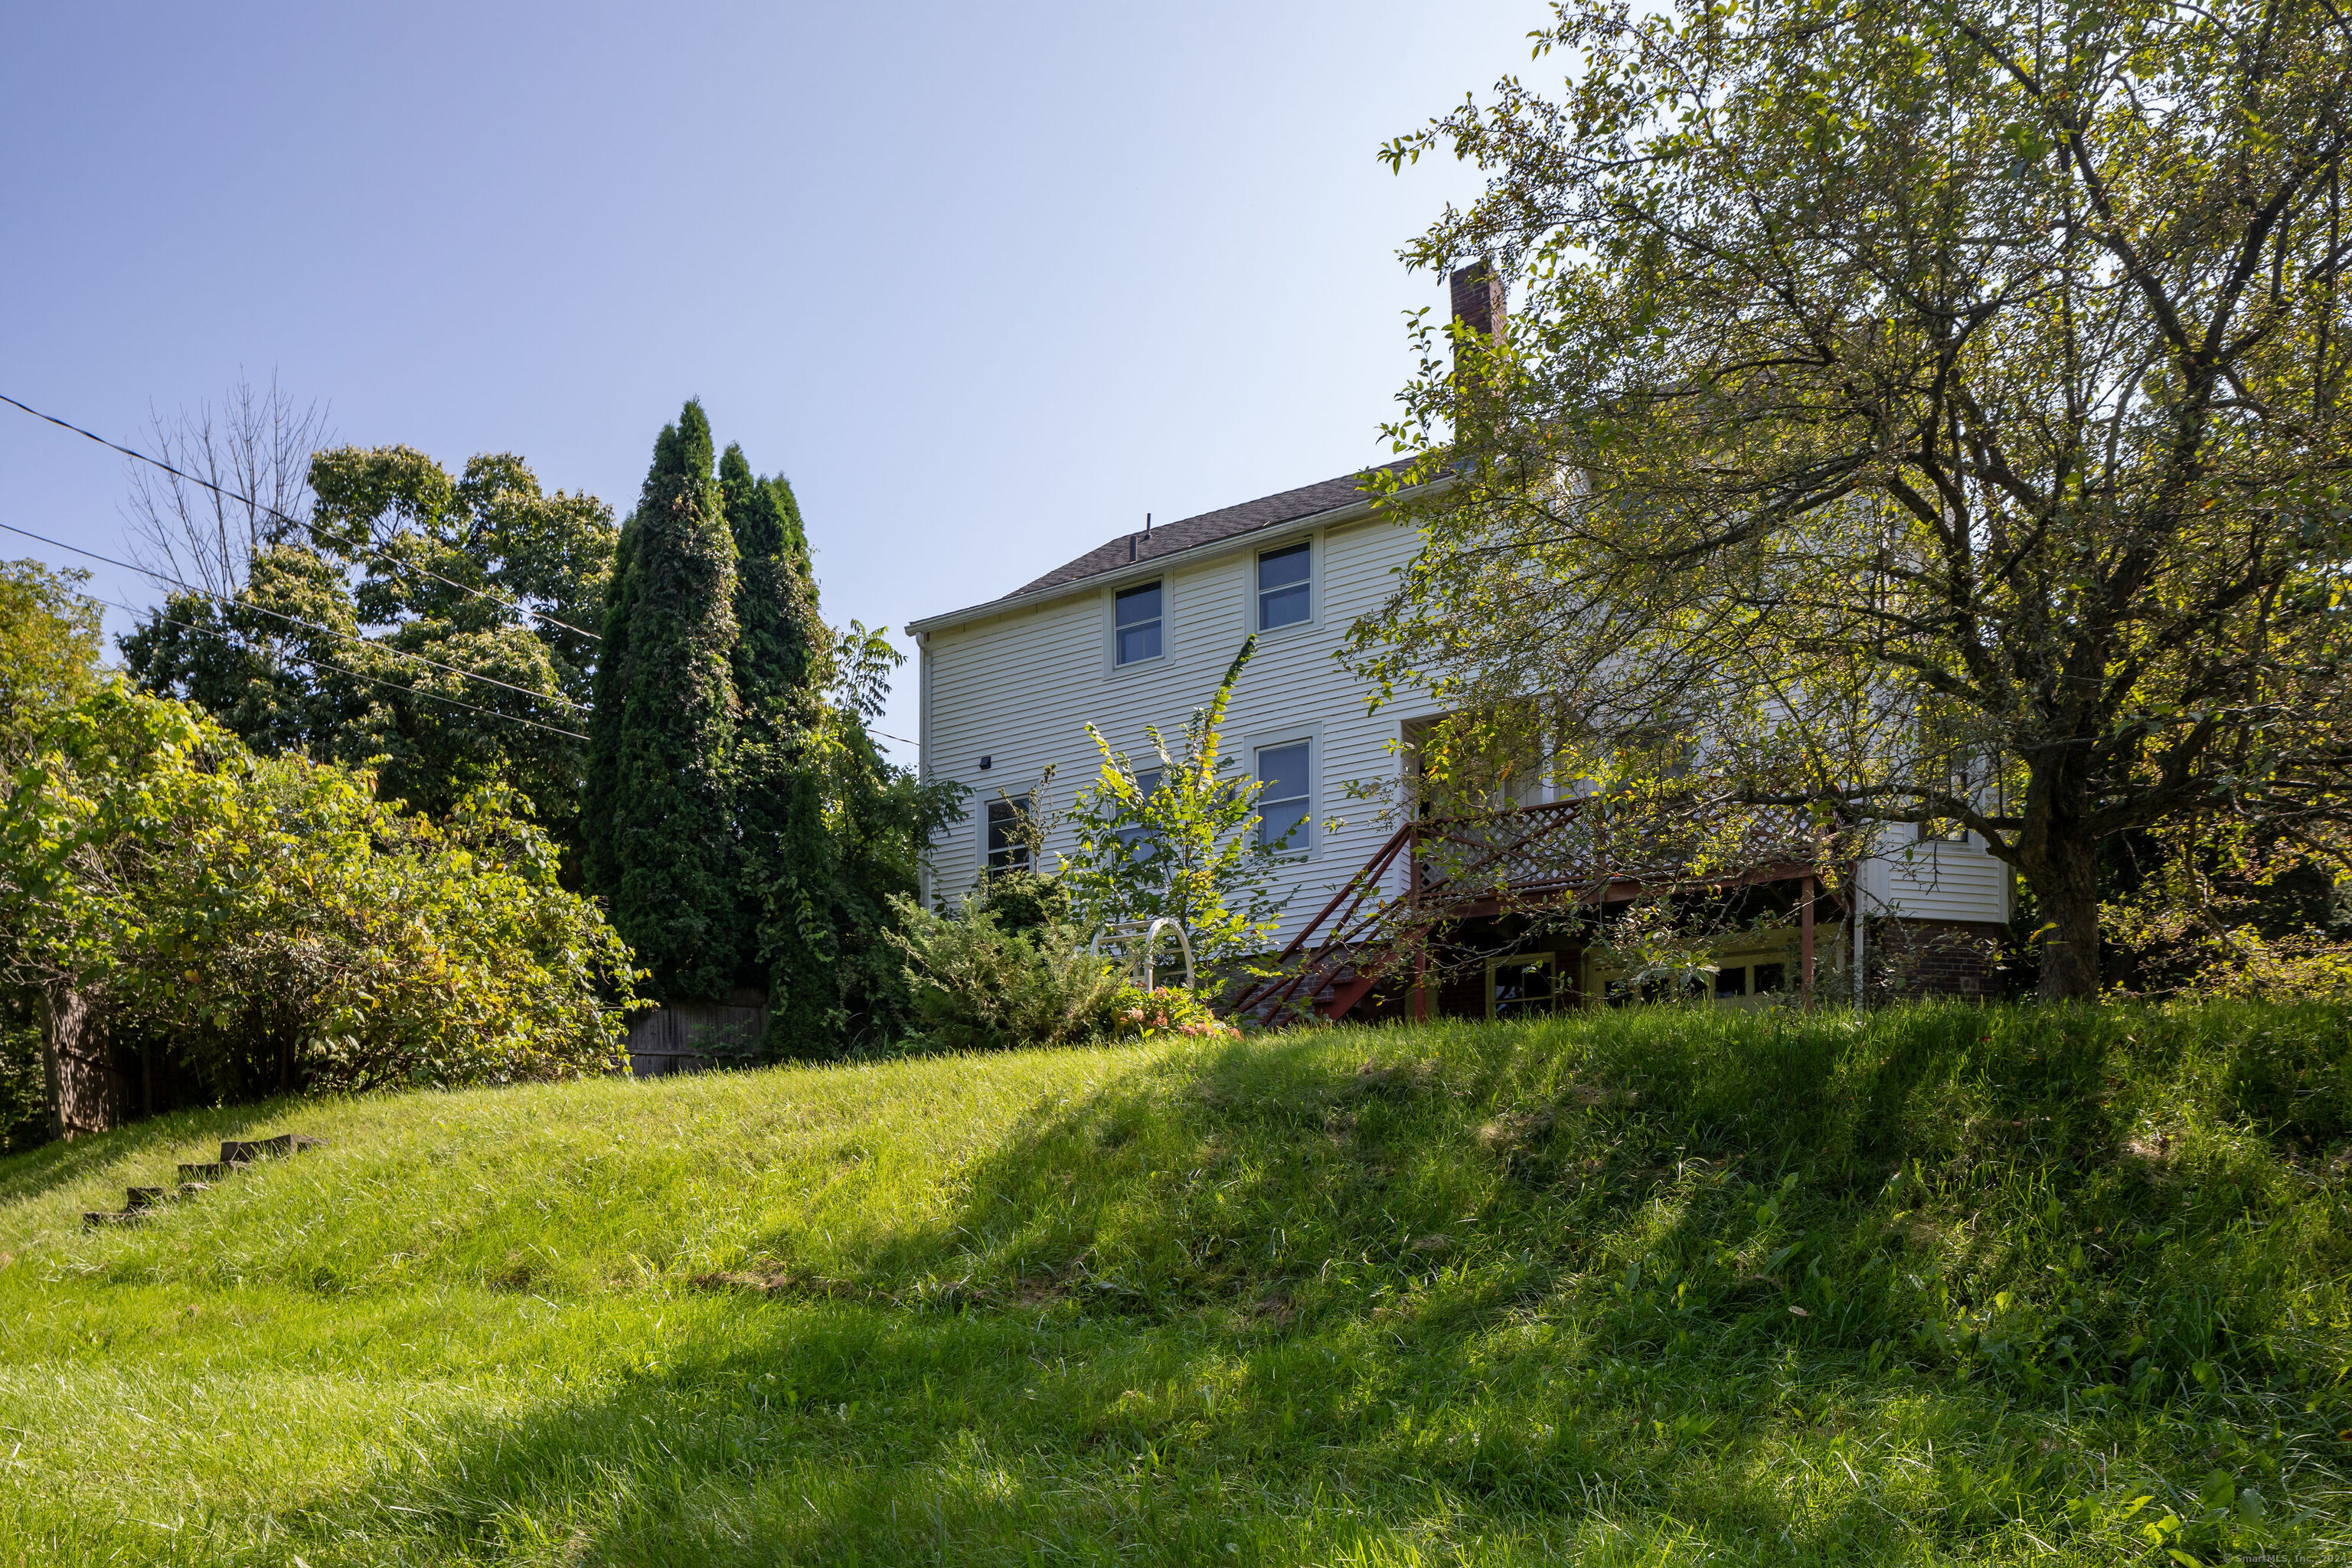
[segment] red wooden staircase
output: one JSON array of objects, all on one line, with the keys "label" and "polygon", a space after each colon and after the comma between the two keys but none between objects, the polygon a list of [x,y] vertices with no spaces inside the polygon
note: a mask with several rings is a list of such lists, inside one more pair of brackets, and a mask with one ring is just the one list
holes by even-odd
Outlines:
[{"label": "red wooden staircase", "polygon": [[[1820,875],[1819,837],[1801,808],[1740,808],[1736,842],[1714,847],[1714,854],[1748,869],[1694,878],[1686,854],[1663,846],[1651,833],[1612,834],[1609,810],[1591,796],[1454,817],[1421,819],[1401,826],[1280,952],[1273,973],[1244,987],[1224,1010],[1270,1025],[1311,1008],[1328,1020],[1339,1021],[1381,984],[1425,973],[1436,929],[1444,921],[1546,903],[1605,903],[1663,884],[1716,889]],[[1402,891],[1385,890],[1400,859],[1406,865]]]}]

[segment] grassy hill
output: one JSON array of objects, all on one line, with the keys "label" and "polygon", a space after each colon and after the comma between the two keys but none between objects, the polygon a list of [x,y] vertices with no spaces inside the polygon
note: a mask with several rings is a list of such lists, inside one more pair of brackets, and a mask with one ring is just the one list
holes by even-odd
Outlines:
[{"label": "grassy hill", "polygon": [[[1815,1019],[1662,1011],[1525,1026],[1331,1030],[1249,1040],[408,1096],[181,1115],[0,1163],[0,1563],[1861,1563],[2352,1559],[2352,1010],[2235,1006],[2142,1011],[1925,1009]],[[247,1172],[139,1228],[84,1230],[78,1217],[235,1138],[293,1130],[328,1146]]]}]

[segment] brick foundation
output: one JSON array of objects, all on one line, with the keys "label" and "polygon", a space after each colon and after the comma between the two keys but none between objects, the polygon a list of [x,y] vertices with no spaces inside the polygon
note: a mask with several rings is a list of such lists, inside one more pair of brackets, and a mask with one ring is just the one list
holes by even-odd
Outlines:
[{"label": "brick foundation", "polygon": [[1998,973],[2010,928],[1999,922],[1888,918],[1871,921],[1867,933],[1868,973],[1872,987],[1892,996],[1990,996],[1999,994],[2003,983]]}]

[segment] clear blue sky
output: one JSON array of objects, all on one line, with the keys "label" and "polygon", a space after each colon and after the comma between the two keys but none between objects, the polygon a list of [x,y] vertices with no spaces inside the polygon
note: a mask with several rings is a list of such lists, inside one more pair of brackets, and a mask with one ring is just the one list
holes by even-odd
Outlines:
[{"label": "clear blue sky", "polygon": [[[453,468],[479,450],[520,452],[550,487],[590,489],[626,513],[660,426],[692,395],[761,469],[789,474],[808,516],[828,616],[890,625],[995,595],[1115,533],[1346,472],[1384,454],[1374,437],[1410,367],[1401,313],[1444,304],[1441,281],[1401,266],[1395,248],[1473,184],[1454,163],[1391,175],[1373,157],[1379,143],[1526,64],[1538,4],[1329,3],[1013,5],[122,5],[16,8],[0,58],[1,390],[120,439],[246,375],[328,401],[341,440],[417,445]],[[0,518],[114,555],[125,542],[121,460],[0,406]],[[143,579],[101,569],[93,587],[135,605],[156,596]],[[884,728],[914,734],[911,663]],[[0,556],[71,557],[0,534]]]}]

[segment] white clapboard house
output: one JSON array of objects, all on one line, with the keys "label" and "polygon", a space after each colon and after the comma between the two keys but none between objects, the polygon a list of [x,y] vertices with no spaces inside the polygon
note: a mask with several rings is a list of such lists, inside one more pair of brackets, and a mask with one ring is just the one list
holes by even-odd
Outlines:
[{"label": "white clapboard house", "polygon": [[[1144,766],[1148,724],[1172,734],[1209,697],[1246,636],[1258,648],[1235,691],[1224,731],[1228,751],[1260,782],[1264,827],[1276,836],[1304,818],[1277,942],[1313,964],[1307,992],[1327,1015],[1360,1017],[1405,1007],[1491,1016],[1612,996],[1612,975],[1566,937],[1482,932],[1484,962],[1440,966],[1444,978],[1403,986],[1349,970],[1349,948],[1374,931],[1373,911],[1421,879],[1409,817],[1411,738],[1438,710],[1406,700],[1368,712],[1367,694],[1334,654],[1357,618],[1377,614],[1420,543],[1417,531],[1374,509],[1351,474],[1115,538],[997,598],[909,623],[919,649],[921,761],[925,775],[967,785],[971,816],[933,846],[929,897],[951,900],[990,871],[1026,861],[1013,818],[1050,764],[1063,798],[1099,766],[1087,723]],[[1969,838],[1915,840],[1907,830],[1853,876],[1814,880],[1815,868],[1776,864],[1754,879],[1785,915],[1720,951],[1712,989],[1725,1005],[1756,1005],[1817,983],[1828,994],[1849,994],[1856,949],[1914,988],[1973,993],[1983,979],[1987,940],[2005,930],[2011,889],[2007,869]],[[1528,816],[1531,832],[1573,816],[1577,802],[1539,797]],[[1475,317],[1489,289],[1456,279],[1455,312]],[[1454,913],[1472,924],[1495,911],[1470,900]],[[1387,810],[1360,788],[1386,782]],[[1855,887],[1863,921],[1840,901]]]}]

